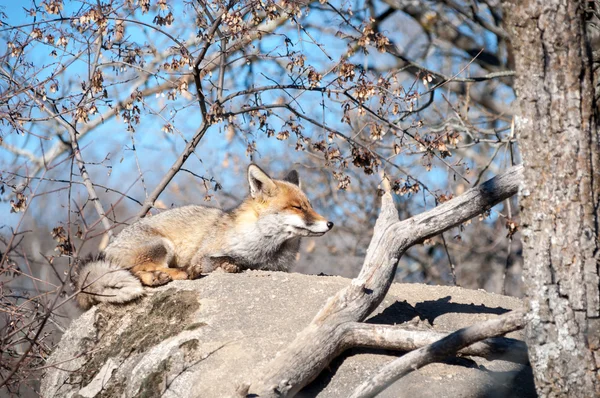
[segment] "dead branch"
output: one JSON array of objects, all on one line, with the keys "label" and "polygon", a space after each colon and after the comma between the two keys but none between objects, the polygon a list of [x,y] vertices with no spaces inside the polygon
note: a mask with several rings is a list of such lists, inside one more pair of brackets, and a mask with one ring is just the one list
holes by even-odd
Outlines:
[{"label": "dead branch", "polygon": [[192,154],[196,147],[204,136],[209,127],[209,123],[203,122],[202,126],[199,129],[194,136],[193,139],[188,142],[184,150],[179,156],[157,186],[144,202],[143,206],[135,217],[134,221],[145,216],[148,211],[153,207],[155,201],[173,178],[181,168],[189,156]]},{"label": "dead branch", "polygon": [[207,35],[207,39],[199,54],[194,61],[193,73],[199,105],[204,123],[206,123],[207,113],[206,99],[202,87],[201,80],[202,78],[201,73],[200,64],[204,59],[220,24],[224,12],[228,11],[231,6],[230,4],[227,9],[221,12],[215,19]]},{"label": "dead branch", "polygon": [[101,203],[94,186],[85,166],[85,162],[81,154],[79,146],[76,132],[74,127],[69,126],[68,130],[73,151],[80,173],[89,196],[89,199],[93,204],[109,237],[113,236],[112,226]]},{"label": "dead branch", "polygon": [[[41,321],[33,338],[30,342],[27,348],[20,357],[14,364],[10,370],[7,376],[3,378],[0,382],[0,388],[7,384],[7,383],[15,374],[19,369],[20,365],[28,356],[30,352],[36,344],[41,333],[42,333],[47,322],[49,320],[57,306],[58,302],[61,297],[61,294],[56,294],[49,306],[48,305],[47,310]],[[58,291],[62,291],[65,287],[69,279],[69,275],[62,280],[62,285]]]},{"label": "dead branch", "polygon": [[461,329],[432,344],[411,352],[393,361],[381,369],[374,377],[360,385],[352,394],[351,398],[362,398],[373,397],[397,380],[413,371],[433,362],[439,361],[456,354],[459,350],[484,339],[501,335],[523,328],[525,323],[523,310],[516,310],[493,319]]},{"label": "dead branch", "polygon": [[[384,325],[361,323],[357,322],[347,324],[345,334],[346,349],[354,347],[395,350],[409,352],[430,345],[450,335],[449,333],[445,333],[427,330],[408,330],[396,325]],[[522,341],[508,338],[490,338],[470,345],[456,352],[462,356],[476,356],[491,360],[500,359],[523,364],[528,364],[528,357],[526,344]]]},{"label": "dead branch", "polygon": [[517,193],[518,187],[522,177],[522,166],[516,166],[504,173],[431,210],[406,220],[400,221],[390,193],[385,193],[382,199],[382,206],[361,272],[348,286],[329,299],[324,306],[311,322],[288,347],[283,350],[263,371],[262,376],[250,385],[249,393],[264,397],[293,396],[314,379],[344,348],[345,328],[348,323],[363,321],[381,302],[387,293],[394,277],[399,259],[408,248],[426,239],[445,231],[482,213],[503,200]]}]

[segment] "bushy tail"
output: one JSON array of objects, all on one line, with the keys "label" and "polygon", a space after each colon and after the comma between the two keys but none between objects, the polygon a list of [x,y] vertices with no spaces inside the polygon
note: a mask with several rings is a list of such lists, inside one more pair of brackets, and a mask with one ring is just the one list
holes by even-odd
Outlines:
[{"label": "bushy tail", "polygon": [[117,303],[125,303],[135,299],[143,295],[144,291],[140,280],[132,274],[129,270],[121,268],[105,259],[101,257],[94,260],[84,263],[78,272],[76,284],[76,288],[81,291],[76,298],[77,302],[81,308],[88,309],[95,304],[102,302]]}]

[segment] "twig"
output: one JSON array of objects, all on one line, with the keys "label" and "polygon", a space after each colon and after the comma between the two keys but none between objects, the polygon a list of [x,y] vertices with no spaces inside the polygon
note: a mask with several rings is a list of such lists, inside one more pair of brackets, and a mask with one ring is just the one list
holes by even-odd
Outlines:
[{"label": "twig", "polygon": [[145,200],[142,207],[133,220],[133,222],[145,216],[148,211],[153,207],[154,203],[166,187],[181,168],[187,159],[193,152],[205,134],[208,129],[209,125],[205,120],[192,139],[186,145],[184,150],[177,159],[156,187]]},{"label": "twig", "polygon": [[71,145],[74,155],[77,164],[84,184],[88,193],[89,199],[92,203],[98,214],[105,230],[109,237],[113,235],[111,223],[106,214],[97,194],[93,183],[86,168],[85,163],[80,151],[75,127],[59,116],[57,120],[66,127],[70,137]]},{"label": "twig", "polygon": [[454,286],[459,286],[457,283],[456,273],[455,268],[455,264],[454,264],[450,255],[448,247],[443,233],[441,234],[440,234],[443,244],[447,258],[448,259],[452,277]]},{"label": "twig", "polygon": [[[36,343],[40,335],[43,330],[46,323],[57,305],[58,300],[61,298],[61,295],[57,293],[52,302],[48,308],[46,313],[43,318],[42,321],[28,347],[14,365],[9,373],[0,383],[0,388],[4,386],[12,377],[16,373],[19,368],[21,364],[27,357],[29,353]],[[64,289],[69,278],[65,276],[65,278],[60,289]]]},{"label": "twig", "polygon": [[205,44],[200,51],[194,62],[193,69],[193,74],[196,87],[196,91],[199,99],[198,100],[203,119],[203,123],[206,123],[207,112],[206,99],[202,87],[201,80],[202,78],[200,64],[204,59],[211,44],[215,34],[221,22],[224,13],[227,12],[232,5],[231,1],[227,9],[222,11],[215,19],[211,27],[207,33]]}]

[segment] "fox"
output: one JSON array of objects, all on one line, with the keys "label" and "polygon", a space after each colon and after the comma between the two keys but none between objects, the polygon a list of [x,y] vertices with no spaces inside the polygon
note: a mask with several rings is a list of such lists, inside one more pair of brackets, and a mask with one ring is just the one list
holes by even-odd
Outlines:
[{"label": "fox", "polygon": [[83,262],[76,274],[77,303],[84,310],[102,302],[113,303],[127,303],[145,295],[144,286],[154,287],[163,285],[173,280],[195,279],[216,270],[234,273],[250,269],[257,270],[286,271],[295,260],[299,251],[301,238],[306,237],[322,236],[333,228],[334,224],[316,212],[302,189],[298,172],[292,169],[282,180],[273,179],[253,162],[247,169],[249,193],[239,205],[227,211],[212,207],[199,205],[190,205],[168,210],[156,215],[142,219],[124,228],[104,250],[94,257]]}]

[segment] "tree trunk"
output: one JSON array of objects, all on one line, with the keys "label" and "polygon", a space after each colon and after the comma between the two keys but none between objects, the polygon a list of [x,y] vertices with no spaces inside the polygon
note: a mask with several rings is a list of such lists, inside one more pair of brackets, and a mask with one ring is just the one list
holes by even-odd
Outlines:
[{"label": "tree trunk", "polygon": [[598,202],[600,171],[597,130],[589,43],[585,30],[584,14],[585,0],[511,0],[504,3],[504,13],[513,48],[517,75],[515,85],[519,106],[515,123],[525,168],[524,181],[520,196],[526,291],[528,311],[527,341],[539,396],[591,397],[600,395],[600,320],[599,273],[597,257],[598,243]]}]

